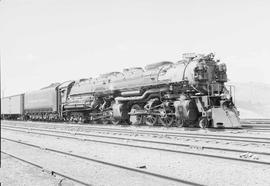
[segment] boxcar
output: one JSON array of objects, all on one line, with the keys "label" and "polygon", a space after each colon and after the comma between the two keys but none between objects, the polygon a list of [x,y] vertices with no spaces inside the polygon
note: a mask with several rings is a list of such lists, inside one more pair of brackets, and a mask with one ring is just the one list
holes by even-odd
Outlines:
[{"label": "boxcar", "polygon": [[17,119],[23,115],[24,113],[24,94],[20,94],[18,95],[17,95],[1,98],[1,118],[4,119]]}]

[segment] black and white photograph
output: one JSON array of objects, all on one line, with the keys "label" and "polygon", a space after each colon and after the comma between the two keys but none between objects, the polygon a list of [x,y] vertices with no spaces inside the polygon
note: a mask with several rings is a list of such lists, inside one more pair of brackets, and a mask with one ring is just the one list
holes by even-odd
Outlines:
[{"label": "black and white photograph", "polygon": [[101,0],[0,0],[1,128],[1,143],[0,186],[183,186],[270,186],[270,1],[260,0]]}]

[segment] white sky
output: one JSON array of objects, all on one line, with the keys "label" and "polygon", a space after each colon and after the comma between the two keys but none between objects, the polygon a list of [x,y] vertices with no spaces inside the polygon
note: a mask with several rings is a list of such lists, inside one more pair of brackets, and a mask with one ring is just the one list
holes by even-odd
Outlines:
[{"label": "white sky", "polygon": [[181,58],[182,53],[189,52],[209,53],[214,52],[218,58],[227,63],[229,79],[236,82],[255,82],[270,83],[270,1],[254,0],[233,1],[157,0],[57,0],[0,0],[0,36],[1,58],[1,88],[5,90],[5,96],[40,88],[48,85],[53,82],[61,82],[72,79],[97,76],[98,74],[113,71],[120,71],[124,68],[144,65],[165,60],[176,62]]}]

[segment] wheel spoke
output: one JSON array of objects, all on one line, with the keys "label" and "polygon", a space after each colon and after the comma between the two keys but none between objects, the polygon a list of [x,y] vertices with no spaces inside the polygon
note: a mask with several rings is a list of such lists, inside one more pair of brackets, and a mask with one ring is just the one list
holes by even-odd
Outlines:
[{"label": "wheel spoke", "polygon": [[169,109],[163,112],[166,113],[165,116],[161,117],[159,117],[159,122],[160,120],[161,125],[168,127],[172,125],[173,124],[175,120],[175,116],[172,114],[174,113],[173,110]]},{"label": "wheel spoke", "polygon": [[146,125],[153,126],[157,123],[158,119],[156,115],[148,115],[147,117],[146,115],[146,120],[145,121]]}]

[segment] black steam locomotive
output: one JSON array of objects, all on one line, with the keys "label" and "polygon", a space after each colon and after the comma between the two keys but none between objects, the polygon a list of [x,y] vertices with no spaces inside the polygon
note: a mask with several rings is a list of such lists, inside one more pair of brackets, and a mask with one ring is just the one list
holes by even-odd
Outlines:
[{"label": "black steam locomotive", "polygon": [[114,124],[151,125],[176,126],[180,127],[184,126],[215,127],[236,128],[240,127],[239,114],[234,104],[232,96],[232,87],[227,88],[224,83],[227,82],[226,65],[215,59],[213,54],[205,55],[196,55],[191,53],[183,55],[183,60],[176,63],[166,61],[147,65],[144,69],[140,67],[123,69],[123,72],[112,72],[103,74],[96,78],[85,79],[81,79],[77,81],[69,81],[62,83],[56,83],[42,89],[15,96],[2,98],[1,103],[2,108],[1,117],[8,119],[17,119],[53,121],[63,121],[83,123],[100,123],[107,124],[111,122]]}]

